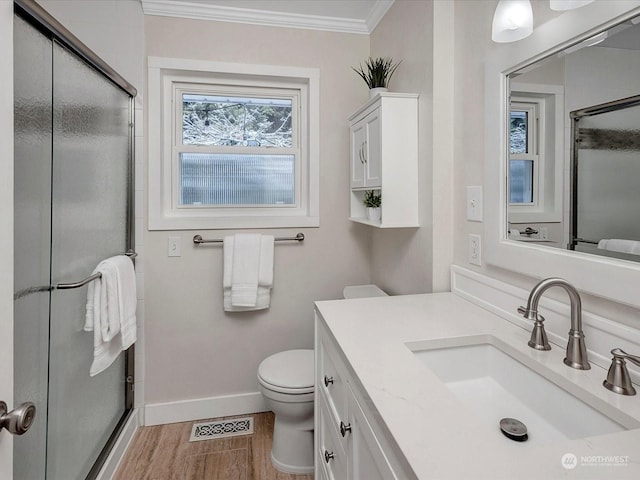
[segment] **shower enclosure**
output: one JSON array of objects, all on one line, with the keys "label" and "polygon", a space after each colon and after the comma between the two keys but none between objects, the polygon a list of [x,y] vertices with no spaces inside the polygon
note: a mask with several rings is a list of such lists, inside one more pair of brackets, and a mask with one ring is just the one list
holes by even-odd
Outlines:
[{"label": "shower enclosure", "polygon": [[572,126],[572,163],[571,167],[572,195],[571,200],[570,249],[600,255],[635,261],[640,261],[639,255],[598,248],[601,240],[613,239],[640,242],[640,227],[637,210],[640,203],[640,189],[637,182],[640,177],[640,96],[633,96],[571,112]]},{"label": "shower enclosure", "polygon": [[97,264],[105,258],[130,251],[133,244],[132,212],[133,140],[133,99],[136,91],[31,0],[15,1],[14,34],[15,209],[14,296],[14,390],[16,401],[32,401],[37,407],[36,419],[30,430],[14,439],[14,480],[76,480],[95,477],[133,406],[133,347],[119,357],[108,369],[94,377],[88,375],[93,356],[93,332],[83,332],[87,287],[60,289],[60,284],[79,282],[89,276]]}]

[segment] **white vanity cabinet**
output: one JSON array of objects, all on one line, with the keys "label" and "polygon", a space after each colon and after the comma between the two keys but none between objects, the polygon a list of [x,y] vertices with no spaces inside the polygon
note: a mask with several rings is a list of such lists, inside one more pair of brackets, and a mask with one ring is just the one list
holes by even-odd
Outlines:
[{"label": "white vanity cabinet", "polygon": [[316,403],[315,418],[315,480],[385,480],[411,478],[403,474],[398,462],[389,450],[382,448],[387,442],[377,426],[370,418],[373,414],[366,407],[366,395],[359,388],[326,328],[322,323],[321,317],[316,315],[316,374],[315,399]]},{"label": "white vanity cabinet", "polygon": [[[381,93],[371,99],[349,118],[350,126],[351,220],[381,228],[414,227],[419,226],[418,213],[418,95],[399,93]],[[366,190],[379,190],[382,194],[381,221],[372,221],[367,219],[363,198]]]}]

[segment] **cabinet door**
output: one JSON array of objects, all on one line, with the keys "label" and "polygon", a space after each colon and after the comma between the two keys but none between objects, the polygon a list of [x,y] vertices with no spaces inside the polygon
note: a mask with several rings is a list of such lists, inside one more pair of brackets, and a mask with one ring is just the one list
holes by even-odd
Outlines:
[{"label": "cabinet door", "polygon": [[350,390],[349,403],[349,416],[350,422],[349,427],[352,429],[345,435],[350,435],[349,444],[350,450],[349,479],[384,480],[395,480],[397,478],[373,431],[353,393]]},{"label": "cabinet door", "polygon": [[364,165],[366,140],[367,140],[366,124],[365,119],[363,119],[352,125],[350,129],[351,135],[351,188],[361,188],[365,186],[365,182],[364,173],[365,169]]},{"label": "cabinet door", "polygon": [[381,176],[382,154],[382,135],[381,126],[380,109],[377,109],[365,117],[367,135],[366,136],[364,152],[365,152],[364,158],[365,176],[364,182],[366,187],[380,187],[382,181]]}]

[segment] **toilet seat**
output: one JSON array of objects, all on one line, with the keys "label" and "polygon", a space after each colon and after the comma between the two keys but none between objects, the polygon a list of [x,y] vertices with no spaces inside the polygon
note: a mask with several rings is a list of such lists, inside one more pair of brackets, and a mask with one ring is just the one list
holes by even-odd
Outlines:
[{"label": "toilet seat", "polygon": [[263,360],[258,369],[258,379],[264,388],[282,393],[293,394],[304,394],[314,392],[314,351],[309,349],[299,349],[280,352],[272,355]]}]

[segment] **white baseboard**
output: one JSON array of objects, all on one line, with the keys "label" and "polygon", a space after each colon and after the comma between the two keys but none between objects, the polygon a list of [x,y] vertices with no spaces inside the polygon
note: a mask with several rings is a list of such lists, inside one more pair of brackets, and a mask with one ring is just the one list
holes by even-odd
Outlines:
[{"label": "white baseboard", "polygon": [[[517,313],[517,307],[526,305],[529,291],[462,267],[453,265],[451,269],[451,278],[452,292],[530,332],[532,324]],[[610,351],[614,348],[620,348],[632,354],[640,351],[640,330],[583,310],[582,315],[586,346],[590,362],[608,370],[611,360]],[[570,327],[570,302],[563,303],[544,296],[539,303],[540,311],[545,318],[545,327],[550,343],[565,349]],[[640,382],[640,369],[628,363],[629,371],[635,384]]]},{"label": "white baseboard", "polygon": [[116,442],[96,478],[96,480],[111,480],[115,474],[136,432],[140,425],[140,409],[134,409],[128,419]]},{"label": "white baseboard", "polygon": [[204,398],[146,405],[144,419],[147,426],[206,419],[268,411],[264,398],[260,392]]}]

